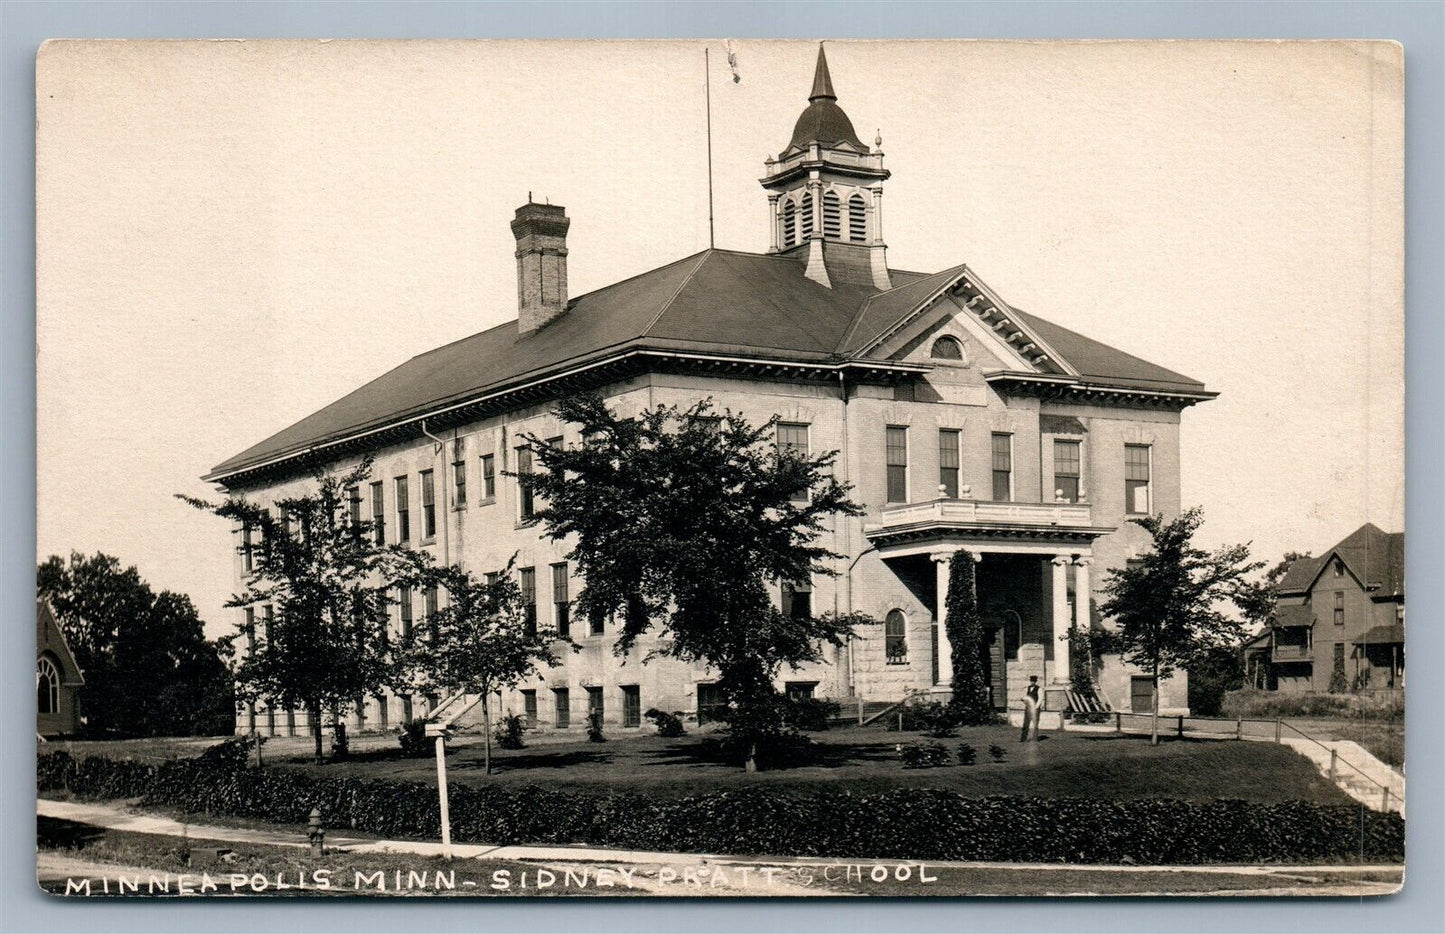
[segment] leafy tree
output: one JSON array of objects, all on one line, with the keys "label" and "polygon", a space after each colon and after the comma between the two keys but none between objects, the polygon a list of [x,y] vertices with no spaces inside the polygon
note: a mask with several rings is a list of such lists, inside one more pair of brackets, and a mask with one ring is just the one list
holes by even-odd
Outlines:
[{"label": "leafy tree", "polygon": [[985,661],[984,629],[978,608],[975,561],[967,552],[958,552],[950,562],[949,580],[947,589],[945,623],[951,650],[952,672],[952,706],[960,723],[975,725],[985,723],[992,719],[987,668]]},{"label": "leafy tree", "polygon": [[526,616],[512,560],[493,580],[480,579],[458,565],[422,568],[415,582],[444,589],[447,603],[422,623],[410,642],[401,646],[401,677],[406,689],[418,694],[457,691],[482,696],[485,741],[485,773],[491,774],[492,725],[488,703],[492,694],[513,687],[542,665],[554,665],[558,661],[552,647],[558,635],[552,630],[540,630]]},{"label": "leafy tree", "polygon": [[1282,560],[1269,569],[1258,581],[1242,583],[1236,602],[1248,623],[1263,627],[1274,625],[1278,595],[1278,587],[1292,564],[1296,561],[1311,558],[1310,552],[1287,551]]},{"label": "leafy tree", "polygon": [[49,602],[86,681],[80,692],[86,732],[91,735],[213,735],[230,731],[234,721],[234,686],[226,660],[232,652],[229,639],[207,640],[202,621],[189,597],[169,591],[154,592],[134,567],[123,567],[117,558],[103,553],[87,556],[72,551],[68,561],[53,555],[37,566],[37,594]]},{"label": "leafy tree", "polygon": [[541,469],[517,476],[521,484],[539,497],[538,519],[553,539],[575,542],[569,555],[586,581],[577,598],[578,611],[591,617],[622,617],[615,652],[623,655],[655,624],[663,637],[654,653],[714,667],[727,709],[724,717],[750,771],[756,770],[759,744],[778,738],[785,730],[790,708],[773,684],[782,667],[821,660],[824,645],[840,646],[853,627],[853,619],[780,612],[770,600],[770,585],[834,573],[823,563],[838,556],[816,542],[827,518],[861,513],[831,474],[835,453],[802,457],[776,447],[771,438],[774,420],[756,428],[732,412],[717,414],[707,400],[685,410],[661,405],[632,418],[615,416],[598,397],[577,397],[560,403],[558,416],[581,428],[582,442],[574,447],[553,446],[527,435]]},{"label": "leafy tree", "polygon": [[1192,660],[1188,668],[1189,679],[1188,694],[1190,709],[1202,716],[1217,716],[1221,715],[1224,696],[1228,691],[1242,689],[1244,673],[1240,644],[1232,643],[1206,649]]},{"label": "leafy tree", "polygon": [[1197,506],[1168,522],[1160,514],[1132,520],[1151,534],[1153,549],[1136,563],[1109,571],[1103,589],[1108,598],[1100,611],[1119,622],[1118,637],[1124,660],[1149,672],[1153,687],[1151,743],[1157,744],[1159,679],[1188,666],[1210,649],[1238,643],[1243,634],[1243,624],[1221,612],[1220,605],[1237,601],[1247,575],[1263,567],[1263,562],[1249,562],[1248,545],[1238,544],[1207,553],[1192,540],[1204,517]]},{"label": "leafy tree", "polygon": [[274,510],[237,495],[217,504],[186,496],[178,497],[243,529],[242,552],[251,565],[240,591],[227,602],[227,607],[272,607],[270,618],[257,614],[264,631],[244,633],[251,647],[236,669],[241,698],[286,709],[301,708],[309,713],[316,762],[323,762],[321,711],[330,709],[336,722],[361,696],[374,693],[394,681],[397,670],[396,648],[385,629],[390,590],[399,581],[416,577],[417,554],[401,547],[377,544],[373,526],[354,506],[354,494],[370,476],[371,460],[367,459],[343,475],[317,471],[315,491],[277,500]]}]

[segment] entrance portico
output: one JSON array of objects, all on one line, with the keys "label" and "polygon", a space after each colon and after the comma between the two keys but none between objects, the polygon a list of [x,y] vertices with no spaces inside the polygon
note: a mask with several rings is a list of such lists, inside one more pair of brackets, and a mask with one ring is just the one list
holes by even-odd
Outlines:
[{"label": "entrance portico", "polygon": [[[937,687],[947,689],[951,677],[953,649],[947,634],[947,592],[952,560],[968,559],[977,563],[979,608],[987,627],[992,627],[997,664],[1028,658],[1046,669],[1045,683],[1067,685],[1070,679],[1067,639],[1071,627],[1090,629],[1092,542],[1114,529],[1092,525],[1088,504],[1059,503],[1053,504],[1001,503],[946,498],[884,510],[876,522],[865,523],[864,531],[886,563],[912,561],[926,555],[934,564]],[[1039,647],[1030,652],[1019,652],[1026,641]],[[1069,600],[1071,576],[1075,600]]]}]

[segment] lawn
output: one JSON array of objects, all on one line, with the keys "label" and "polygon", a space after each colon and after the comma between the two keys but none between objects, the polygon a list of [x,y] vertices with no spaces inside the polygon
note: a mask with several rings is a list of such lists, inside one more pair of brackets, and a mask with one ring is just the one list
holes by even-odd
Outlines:
[{"label": "lawn", "polygon": [[[493,775],[484,774],[482,748],[475,736],[455,744],[448,758],[448,781],[463,784],[537,783],[558,790],[584,792],[623,790],[670,798],[717,790],[763,787],[796,794],[824,791],[877,792],[903,787],[940,787],[976,796],[1005,794],[1113,799],[1174,798],[1205,800],[1232,798],[1264,802],[1306,800],[1329,804],[1352,803],[1298,754],[1272,743],[1170,738],[1151,748],[1147,737],[1106,733],[1044,733],[1038,743],[1019,744],[1016,730],[1002,725],[959,729],[957,737],[941,740],[955,763],[957,746],[966,742],[976,749],[977,764],[926,769],[903,769],[896,751],[896,744],[928,739],[919,733],[889,733],[877,727],[836,729],[813,735],[813,750],[804,764],[749,775],[718,754],[716,737],[695,735],[674,739],[646,736],[617,737],[600,744],[544,738],[519,751],[493,750]],[[267,766],[314,771],[323,775],[436,783],[434,758],[404,759],[393,742],[355,751],[349,760],[315,766],[301,746],[266,748]],[[1001,748],[1003,761],[994,761],[989,746]]]}]

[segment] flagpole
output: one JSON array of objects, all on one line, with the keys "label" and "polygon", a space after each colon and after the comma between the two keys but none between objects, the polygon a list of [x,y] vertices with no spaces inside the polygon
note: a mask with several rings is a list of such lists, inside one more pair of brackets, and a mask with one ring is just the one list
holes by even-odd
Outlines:
[{"label": "flagpole", "polygon": [[711,134],[710,75],[710,66],[709,49],[705,45],[705,83],[707,155],[709,246],[712,250],[715,246],[714,233],[713,176]]}]

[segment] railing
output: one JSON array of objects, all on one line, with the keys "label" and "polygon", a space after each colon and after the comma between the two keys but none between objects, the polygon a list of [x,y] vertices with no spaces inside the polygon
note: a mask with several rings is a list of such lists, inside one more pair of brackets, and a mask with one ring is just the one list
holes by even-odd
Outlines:
[{"label": "railing", "polygon": [[884,529],[930,522],[964,525],[1010,525],[1039,527],[1060,526],[1090,526],[1091,508],[1088,504],[1066,503],[1050,503],[1044,504],[983,501],[959,499],[937,499],[925,502],[889,507],[882,510],[877,522],[865,524],[866,529]]},{"label": "railing", "polygon": [[1313,660],[1313,655],[1309,646],[1288,644],[1286,645],[1276,645],[1271,652],[1271,657],[1273,661]]}]

